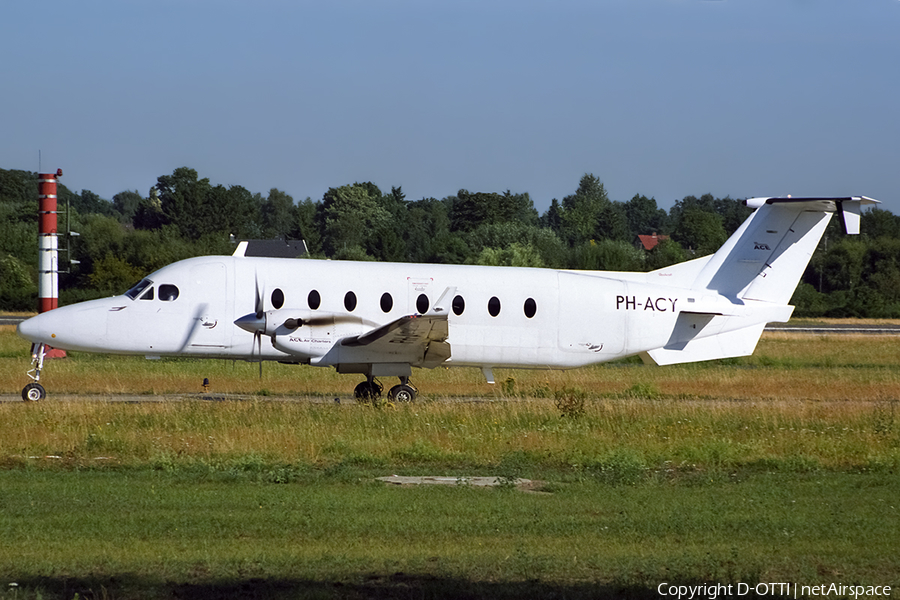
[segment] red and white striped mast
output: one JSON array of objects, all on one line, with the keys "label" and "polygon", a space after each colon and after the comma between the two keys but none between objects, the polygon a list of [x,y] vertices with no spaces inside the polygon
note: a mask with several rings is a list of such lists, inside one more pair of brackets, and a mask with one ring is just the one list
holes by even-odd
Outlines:
[{"label": "red and white striped mast", "polygon": [[[57,185],[58,179],[63,173],[59,168],[55,174],[38,174],[39,223],[39,267],[38,296],[38,312],[43,313],[58,307],[58,220]],[[45,356],[50,358],[63,357],[67,356],[64,351],[46,347]]]}]

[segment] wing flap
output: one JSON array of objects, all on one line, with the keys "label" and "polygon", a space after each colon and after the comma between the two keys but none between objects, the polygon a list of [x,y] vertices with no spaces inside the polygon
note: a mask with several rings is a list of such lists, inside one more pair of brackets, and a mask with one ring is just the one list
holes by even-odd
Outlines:
[{"label": "wing flap", "polygon": [[450,357],[450,346],[446,341],[449,334],[447,314],[429,314],[427,315],[408,315],[360,335],[345,338],[340,341],[341,351],[341,361],[350,360],[355,363],[384,362],[388,356],[391,362],[407,362],[411,365],[432,368],[442,363]]}]

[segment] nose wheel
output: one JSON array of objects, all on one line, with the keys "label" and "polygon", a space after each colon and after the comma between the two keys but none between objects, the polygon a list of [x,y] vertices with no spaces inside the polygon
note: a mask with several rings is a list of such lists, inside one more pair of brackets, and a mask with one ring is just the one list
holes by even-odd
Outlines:
[{"label": "nose wheel", "polygon": [[22,397],[24,401],[38,401],[46,398],[46,391],[39,382],[45,356],[46,356],[46,349],[45,344],[41,343],[34,346],[32,352],[32,368],[26,373],[33,381],[25,386],[22,391]]},{"label": "nose wheel", "polygon": [[35,383],[29,383],[22,389],[22,399],[27,402],[43,400],[46,396],[46,392],[42,385]]}]

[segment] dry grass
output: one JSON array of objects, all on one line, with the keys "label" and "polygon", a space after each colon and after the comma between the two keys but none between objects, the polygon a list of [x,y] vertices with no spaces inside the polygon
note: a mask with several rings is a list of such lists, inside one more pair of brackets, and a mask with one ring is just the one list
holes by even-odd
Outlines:
[{"label": "dry grass", "polygon": [[[56,455],[83,462],[105,455],[124,465],[166,460],[225,461],[250,453],[268,462],[326,464],[350,460],[392,464],[432,462],[462,465],[496,465],[515,453],[532,462],[566,467],[600,463],[617,453],[627,452],[641,466],[654,469],[664,464],[714,466],[799,461],[830,468],[850,468],[897,464],[900,456],[900,338],[892,336],[812,336],[778,332],[765,334],[755,354],[745,359],[658,368],[627,362],[571,371],[497,371],[498,385],[488,386],[477,369],[440,369],[415,373],[415,382],[423,392],[419,403],[380,410],[355,405],[349,399],[358,377],[337,375],[332,369],[267,364],[261,381],[255,364],[194,360],[147,361],[141,358],[78,354],[46,365],[44,382],[52,399],[39,404],[7,403],[0,405],[0,457]],[[21,389],[28,360],[27,349],[9,327],[0,328],[0,382],[11,394]],[[194,400],[129,404],[97,402],[109,394],[198,394],[203,376],[211,379],[213,394],[239,396],[245,400],[207,402]],[[577,419],[561,417],[553,398],[568,391],[586,396],[585,413]],[[319,403],[279,401],[299,396]],[[64,394],[76,394],[76,400],[58,400]]]},{"label": "dry grass", "polygon": [[[567,387],[579,387],[594,396],[616,396],[636,386],[649,388],[666,397],[759,400],[797,399],[824,401],[862,400],[871,401],[900,398],[900,337],[851,335],[819,336],[776,332],[765,333],[753,356],[729,361],[651,368],[632,363],[617,363],[565,372],[496,370],[497,386],[488,386],[478,369],[454,369],[416,370],[413,378],[425,398],[481,397],[496,398],[507,396],[552,397],[555,390]],[[186,359],[151,361],[138,357],[116,357],[72,353],[69,359],[47,362],[42,381],[52,395],[161,394],[200,393],[202,378],[210,378],[213,393],[288,396],[311,396],[321,398],[350,397],[359,376],[342,376],[329,369],[266,363],[260,380],[256,363]],[[24,375],[29,363],[27,344],[15,336],[13,326],[0,326],[0,389],[15,395],[28,380]]]},{"label": "dry grass", "polygon": [[73,464],[97,464],[97,459],[120,465],[188,463],[222,464],[250,455],[267,464],[328,465],[350,461],[362,464],[488,466],[501,464],[514,455],[526,465],[538,465],[579,471],[625,455],[641,469],[671,468],[736,468],[761,464],[789,466],[807,460],[809,468],[868,468],[874,465],[900,467],[900,409],[893,403],[758,401],[606,399],[587,402],[584,414],[575,419],[563,417],[550,400],[477,403],[428,403],[379,409],[358,405],[337,405],[270,401],[178,402],[125,404],[101,402],[9,403],[0,404],[0,456],[16,462],[28,457],[57,456]]}]

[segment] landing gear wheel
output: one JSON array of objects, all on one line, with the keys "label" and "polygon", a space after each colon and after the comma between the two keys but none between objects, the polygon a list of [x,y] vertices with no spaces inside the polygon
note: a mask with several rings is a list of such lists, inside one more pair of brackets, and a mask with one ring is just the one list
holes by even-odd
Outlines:
[{"label": "landing gear wheel", "polygon": [[46,396],[46,391],[39,383],[30,383],[25,386],[22,391],[22,399],[27,402],[32,401],[38,401],[44,399]]},{"label": "landing gear wheel", "polygon": [[364,381],[357,385],[354,391],[354,396],[357,401],[370,402],[378,399],[381,395],[384,386],[373,380],[371,381]]},{"label": "landing gear wheel", "polygon": [[391,400],[397,402],[411,402],[415,401],[417,393],[416,389],[410,385],[406,384],[400,384],[390,388],[388,395]]}]

